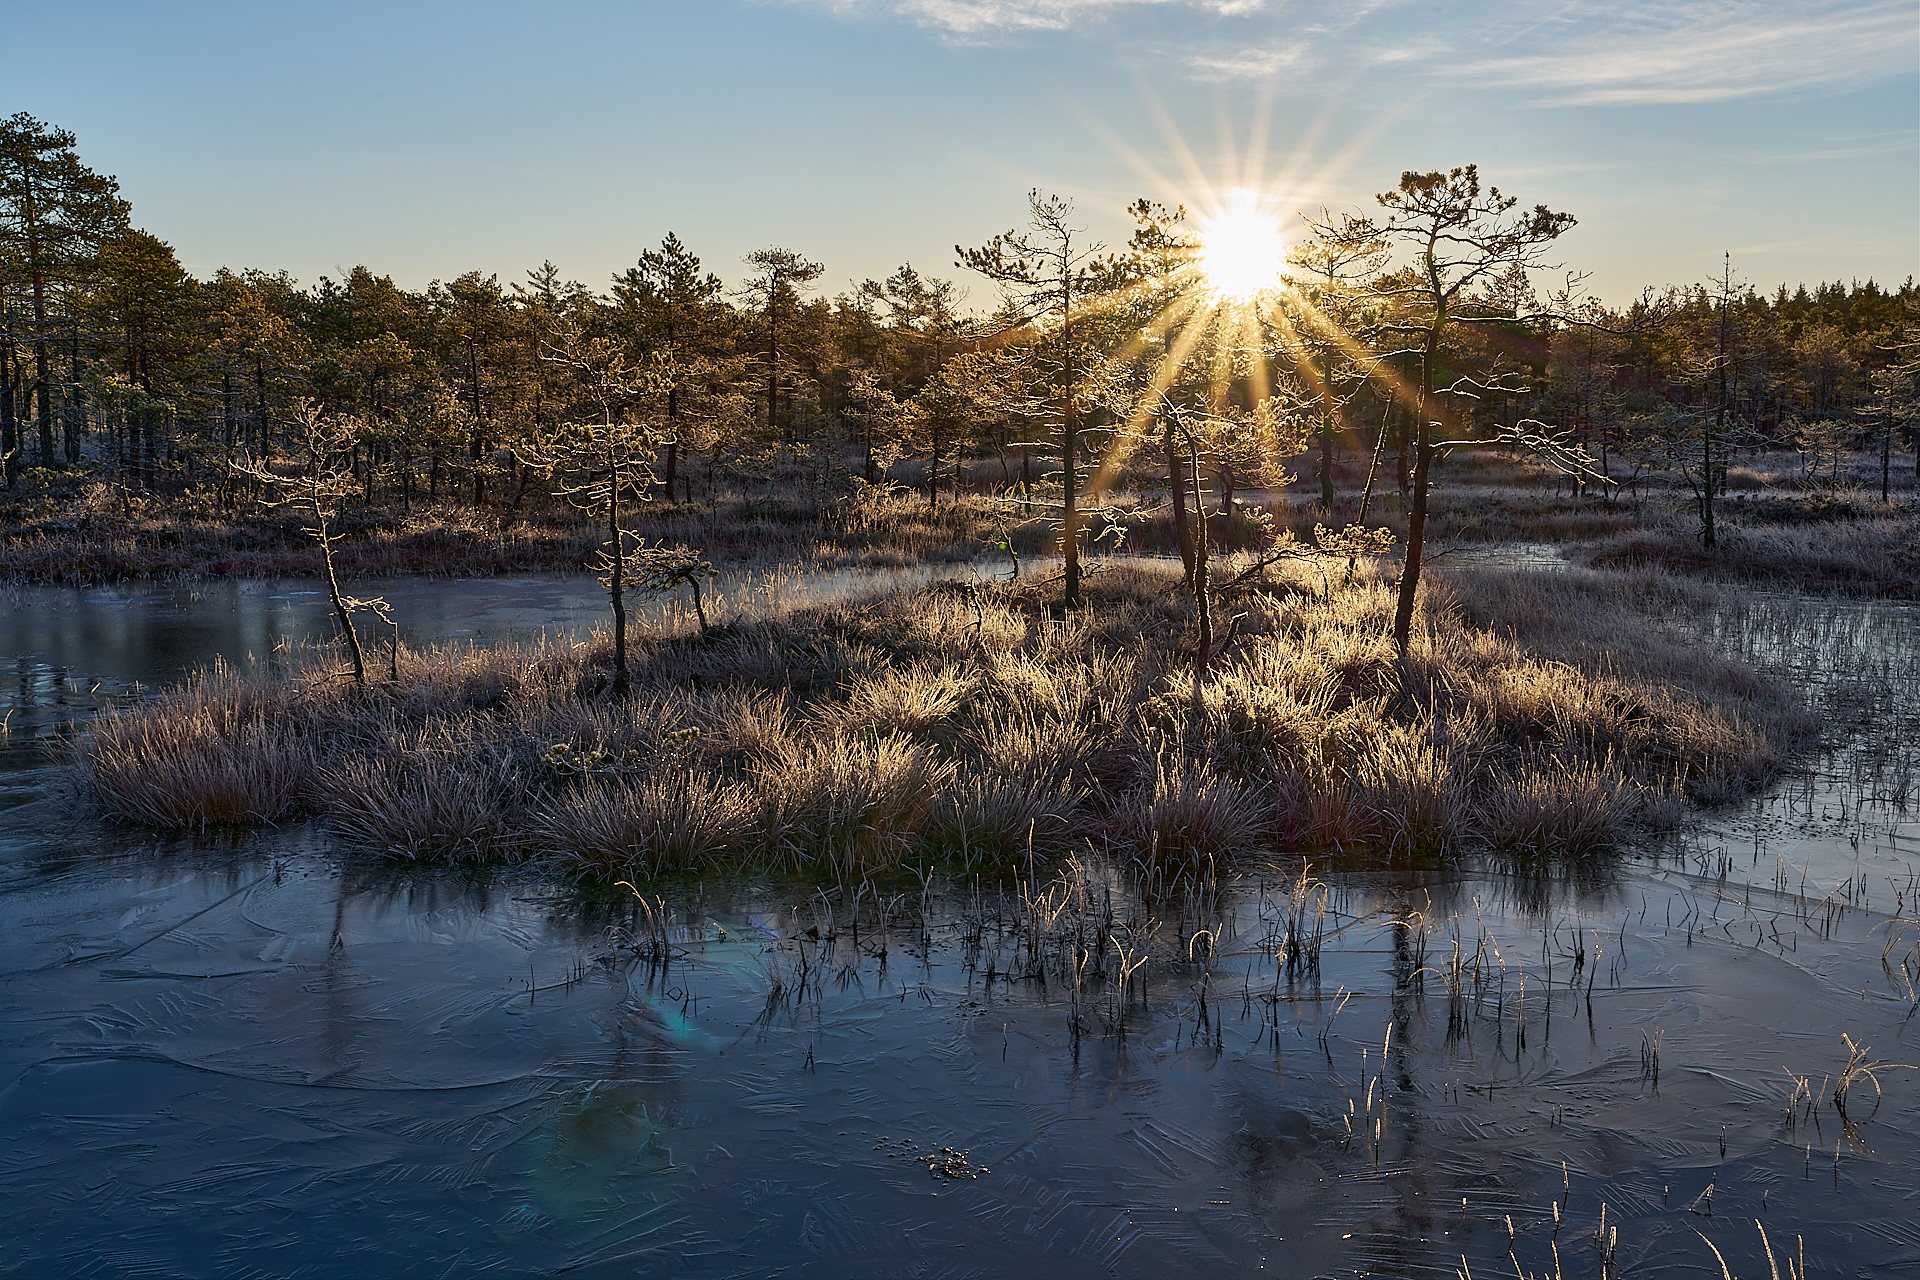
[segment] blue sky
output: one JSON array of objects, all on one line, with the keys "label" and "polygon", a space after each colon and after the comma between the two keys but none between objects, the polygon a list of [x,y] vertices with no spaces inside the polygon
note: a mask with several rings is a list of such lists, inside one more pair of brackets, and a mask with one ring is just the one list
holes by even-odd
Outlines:
[{"label": "blue sky", "polygon": [[1873,277],[1895,283],[1920,270],[1920,10],[1909,0],[1566,0],[1451,3],[1351,0],[635,0],[622,3],[139,4],[69,0],[10,18],[11,63],[0,103],[75,130],[86,162],[118,176],[141,224],[174,244],[188,269],[284,267],[306,282],[362,262],[412,288],[477,267],[513,279],[545,258],[596,289],[671,230],[731,282],[751,249],[780,244],[824,262],[827,294],[905,263],[962,280],[983,306],[991,291],[953,266],[954,243],[977,244],[1020,219],[1029,186],[1073,196],[1089,233],[1117,244],[1127,233],[1124,207],[1140,194],[1201,207],[1227,187],[1258,187],[1282,204],[1365,207],[1403,171],[1472,163],[1509,193],[1579,216],[1559,255],[1603,297],[1624,301],[1645,284],[1705,279],[1730,249],[1737,274],[1758,286]]}]

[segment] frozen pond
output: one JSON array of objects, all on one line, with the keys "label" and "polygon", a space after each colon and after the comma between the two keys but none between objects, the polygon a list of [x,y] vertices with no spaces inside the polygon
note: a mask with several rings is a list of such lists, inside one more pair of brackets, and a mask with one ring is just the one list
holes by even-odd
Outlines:
[{"label": "frozen pond", "polygon": [[[1844,1120],[1831,1101],[1852,1037],[1875,1061],[1920,1062],[1913,982],[1920,974],[1920,788],[1914,776],[1920,636],[1912,608],[1780,601],[1693,623],[1712,641],[1788,665],[1826,701],[1835,747],[1748,804],[1632,855],[1531,869],[1489,863],[1400,872],[1252,868],[1211,899],[1144,902],[1124,877],[1092,868],[1001,885],[912,880],[848,893],[760,880],[670,888],[652,918],[630,898],[589,898],[517,873],[431,874],[345,856],[308,828],[176,843],[78,818],[61,798],[47,734],[92,706],[221,655],[236,662],[328,631],[322,598],[240,583],[118,592],[21,593],[0,619],[11,657],[0,890],[0,1157],[7,1175],[1,1260],[33,1275],[1127,1276],[1356,1275],[1554,1274],[1597,1275],[1609,1240],[1622,1275],[1719,1275],[1701,1231],[1742,1278],[1768,1274],[1757,1222],[1815,1275],[1905,1276],[1920,1270],[1920,1088],[1911,1069],[1856,1080]],[[599,622],[593,582],[528,579],[398,584],[409,640],[503,636]],[[1287,939],[1289,922],[1320,922],[1317,964]]]}]

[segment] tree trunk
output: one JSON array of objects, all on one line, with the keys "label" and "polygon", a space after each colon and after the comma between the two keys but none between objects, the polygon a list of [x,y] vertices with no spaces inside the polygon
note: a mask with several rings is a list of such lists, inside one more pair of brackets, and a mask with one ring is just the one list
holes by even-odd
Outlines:
[{"label": "tree trunk", "polygon": [[1231,549],[1232,527],[1232,519],[1234,511],[1235,476],[1231,462],[1222,465],[1218,471],[1221,494],[1220,504],[1218,513],[1221,529],[1220,535],[1216,542],[1224,548]]},{"label": "tree trunk", "polygon": [[1403,656],[1408,651],[1412,618],[1422,564],[1428,508],[1429,477],[1432,454],[1430,431],[1422,424],[1418,429],[1409,513],[1406,549],[1395,612],[1393,636],[1397,648]]},{"label": "tree trunk", "polygon": [[149,427],[147,410],[144,406],[133,410],[127,414],[127,445],[123,461],[123,469],[130,474],[136,484],[144,483],[143,460],[145,453],[145,440]]},{"label": "tree trunk", "polygon": [[233,514],[235,478],[234,469],[236,458],[236,420],[234,410],[234,390],[231,369],[223,356],[222,372],[223,474],[219,490],[222,509],[230,520]]},{"label": "tree trunk", "polygon": [[22,172],[24,194],[22,210],[25,227],[27,255],[31,278],[35,323],[34,342],[40,466],[51,469],[54,464],[52,425],[49,346],[46,335],[45,281],[40,242],[40,232],[32,175],[23,163]]},{"label": "tree trunk", "polygon": [[1082,602],[1076,476],[1078,448],[1078,427],[1075,411],[1070,319],[1071,279],[1063,267],[1062,278],[1063,323],[1061,336],[1064,392],[1062,445],[1063,477],[1062,543],[1064,559],[1064,606],[1069,609],[1078,608]]},{"label": "tree trunk", "polygon": [[[678,414],[678,388],[676,379],[668,383],[667,396],[667,439],[665,443],[664,490],[666,502],[673,503],[679,451]],[[667,331],[667,338],[670,350],[674,349],[674,327],[670,319]]]},{"label": "tree trunk", "polygon": [[[1410,439],[1416,429],[1411,422],[1402,421],[1396,434],[1396,482],[1404,501],[1409,500],[1412,486],[1409,458],[1409,447]],[[1424,413],[1424,404],[1419,412]]]},{"label": "tree trunk", "polygon": [[[1363,487],[1357,515],[1350,528],[1363,528],[1366,521],[1381,459],[1384,451],[1391,412],[1390,400],[1383,416]],[[1356,551],[1350,553],[1343,580],[1343,586],[1351,586],[1357,567],[1358,555]]]},{"label": "tree trunk", "polygon": [[484,450],[483,425],[483,407],[477,369],[477,350],[473,337],[469,334],[466,345],[469,358],[470,402],[473,423],[469,445],[472,484],[473,504],[476,508],[484,505],[486,481],[481,464]]},{"label": "tree trunk", "polygon": [[156,479],[160,446],[160,416],[154,409],[150,408],[144,410],[145,423],[141,465],[143,485],[152,490]]},{"label": "tree trunk", "polygon": [[1323,421],[1320,434],[1319,467],[1320,502],[1323,512],[1331,515],[1335,507],[1336,494],[1333,476],[1333,420],[1329,418]]},{"label": "tree trunk", "polygon": [[1729,394],[1728,377],[1730,264],[1723,275],[1723,288],[1718,336],[1718,394],[1713,427],[1703,440],[1704,478],[1702,517],[1702,537],[1704,545],[1709,548],[1717,547],[1714,500],[1716,484],[1714,445],[1717,437],[1724,437]]},{"label": "tree trunk", "polygon": [[350,613],[340,591],[332,553],[333,536],[328,521],[315,505],[316,525],[327,577],[329,596],[342,637],[348,647],[356,683],[363,686],[366,680],[364,655]]},{"label": "tree trunk", "polygon": [[1432,365],[1445,315],[1443,310],[1437,312],[1424,346],[1416,419],[1413,425],[1415,456],[1408,516],[1408,534],[1393,626],[1393,637],[1396,647],[1403,657],[1408,651],[1414,607],[1422,564],[1428,508],[1429,477],[1433,452],[1431,431]]},{"label": "tree trunk", "polygon": [[614,627],[614,671],[611,690],[615,699],[624,701],[629,694],[629,680],[627,664],[626,615],[623,594],[624,547],[620,522],[619,493],[622,478],[616,454],[609,440],[609,488],[608,519],[612,549],[609,585]]},{"label": "tree trunk", "polygon": [[[1204,682],[1207,669],[1213,656],[1214,637],[1211,613],[1210,584],[1210,542],[1207,530],[1207,520],[1203,508],[1198,511],[1197,534],[1191,583],[1195,603],[1196,635],[1191,695],[1192,729],[1197,735],[1204,715]],[[1196,442],[1189,432],[1187,440],[1194,476],[1199,476],[1199,459]]]},{"label": "tree trunk", "polygon": [[[266,382],[264,372],[264,355],[258,348],[255,354],[256,423],[258,438],[254,464],[263,469],[271,468],[271,435]],[[260,481],[255,480],[254,493],[258,497]]]},{"label": "tree trunk", "polygon": [[1891,444],[1893,433],[1893,423],[1891,403],[1884,410],[1883,434],[1881,454],[1882,496],[1883,505],[1890,505],[1890,468]]},{"label": "tree trunk", "polygon": [[1189,586],[1193,585],[1195,569],[1195,552],[1188,517],[1185,466],[1179,455],[1173,418],[1169,413],[1163,420],[1165,449],[1168,468],[1170,497],[1174,535]]},{"label": "tree trunk", "polygon": [[[51,469],[54,463],[54,453],[50,388],[50,367],[47,345],[44,339],[37,339],[35,345],[37,416],[39,444],[39,462],[42,467]],[[36,304],[40,300],[36,288]],[[41,309],[36,305],[37,316]]]},{"label": "tree trunk", "polygon": [[81,458],[80,431],[86,412],[80,374],[79,342],[76,324],[70,345],[70,362],[72,397],[63,414],[64,455],[66,464],[70,467],[78,464]]},{"label": "tree trunk", "polygon": [[16,391],[19,378],[18,364],[14,354],[10,316],[6,315],[6,302],[4,288],[0,288],[0,317],[5,317],[7,329],[5,341],[0,344],[0,468],[4,468],[4,482],[7,488],[13,487],[16,467],[15,452],[18,446],[16,411]]},{"label": "tree trunk", "polygon": [[770,277],[768,288],[769,359],[767,400],[768,406],[768,431],[770,437],[780,437],[777,421],[779,355],[777,339],[777,311],[776,300],[780,277],[776,274]]}]

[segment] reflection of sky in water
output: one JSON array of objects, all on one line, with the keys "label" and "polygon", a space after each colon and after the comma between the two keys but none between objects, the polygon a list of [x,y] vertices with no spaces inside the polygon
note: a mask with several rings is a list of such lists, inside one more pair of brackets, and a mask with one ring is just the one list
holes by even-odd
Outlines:
[{"label": "reflection of sky in water", "polygon": [[[918,881],[861,896],[754,880],[669,891],[677,959],[660,973],[615,945],[636,922],[629,899],[591,899],[509,870],[467,877],[346,860],[306,828],[201,844],[96,826],[49,799],[46,767],[14,774],[0,873],[0,1258],[30,1274],[268,1274],[877,1275],[1145,1276],[1298,1274],[1504,1268],[1509,1215],[1527,1271],[1551,1266],[1552,1203],[1568,1197],[1558,1244],[1569,1275],[1598,1273],[1592,1234],[1604,1202],[1628,1274],[1706,1274],[1705,1230],[1741,1275],[1766,1274],[1754,1218],[1781,1244],[1802,1232],[1815,1268],[1892,1276],[1920,1253],[1909,1200],[1920,1144],[1914,1073],[1884,1073],[1888,1101],[1850,1136],[1827,1104],[1815,1129],[1787,1116],[1788,1067],[1818,1084],[1844,1061],[1843,1030],[1890,1062],[1919,1062],[1910,1002],[1880,958],[1901,917],[1919,917],[1920,792],[1892,804],[1892,780],[1913,761],[1913,611],[1844,605],[1792,620],[1784,605],[1723,628],[1722,643],[1878,655],[1847,708],[1868,730],[1758,799],[1648,853],[1516,875],[1495,866],[1333,877],[1331,937],[1317,977],[1286,978],[1267,944],[1286,894],[1280,878],[1238,881],[1212,913],[1160,903],[1169,934],[1220,927],[1212,968],[1162,953],[1128,1001],[1124,1037],[1110,984],[1084,990],[1080,1036],[1056,968],[1041,982],[1014,903],[987,886],[934,883],[923,931]],[[296,633],[311,601],[238,589],[232,596],[138,596],[119,633],[82,605],[4,620],[27,644],[6,705],[44,717],[87,705],[77,670],[147,683],[219,646]],[[503,626],[498,583],[457,583],[434,626]],[[916,1158],[945,1145],[968,1151],[990,1174],[949,1183]],[[536,610],[577,584],[531,582],[510,607]],[[1456,940],[1481,979],[1449,992]],[[1412,909],[1432,922],[1425,934],[1390,923]],[[1687,1212],[1712,1183],[1714,1217]],[[1640,1055],[1658,1037],[1657,1082]],[[1118,923],[1145,923],[1121,895]]]},{"label": "reflection of sky in water", "polygon": [[[0,681],[0,774],[44,763],[46,741],[74,717],[182,679],[191,670],[219,662],[241,667],[335,641],[337,630],[327,596],[306,582],[223,581],[86,588],[31,586],[9,588],[0,598],[0,656],[10,661]],[[350,593],[387,598],[408,645],[494,643],[555,633],[583,636],[608,623],[607,595],[592,578],[519,577],[437,580],[406,578],[348,584]],[[966,565],[891,570],[844,569],[802,576],[789,571],[748,570],[724,573],[709,588],[709,615],[717,619],[968,573]],[[691,599],[634,597],[629,603],[635,619],[691,624]],[[364,643],[377,648],[389,634],[365,614],[356,619]],[[0,804],[8,797],[0,780]]]},{"label": "reflection of sky in water", "polygon": [[[14,587],[0,598],[0,652],[148,685],[168,682],[217,659],[239,666],[285,652],[288,646],[332,641],[337,629],[325,593],[303,582],[222,581],[111,587]],[[445,642],[494,642],[555,632],[581,634],[608,623],[608,596],[592,578],[525,576],[437,580],[408,577],[346,584],[350,594],[383,597],[391,604],[405,643],[417,646]],[[967,566],[939,565],[899,570],[843,569],[802,575],[785,569],[723,572],[708,589],[711,615],[719,620],[733,613],[819,600],[969,573]],[[691,616],[690,595],[630,597],[629,606],[638,617]],[[366,643],[383,641],[387,632],[368,615],[360,615],[356,623]]]}]

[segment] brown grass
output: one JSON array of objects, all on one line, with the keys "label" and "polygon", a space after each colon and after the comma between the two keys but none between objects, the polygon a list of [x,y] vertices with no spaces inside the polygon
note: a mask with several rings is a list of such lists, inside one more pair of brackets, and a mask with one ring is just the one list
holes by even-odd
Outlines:
[{"label": "brown grass", "polygon": [[665,770],[653,777],[574,791],[540,812],[530,825],[527,839],[534,850],[557,858],[603,880],[633,880],[721,865],[751,851],[756,837],[753,795],[746,788],[689,768]]},{"label": "brown grass", "polygon": [[1392,591],[1373,578],[1330,592],[1311,567],[1234,595],[1241,634],[1216,663],[1196,713],[1186,668],[1191,606],[1168,566],[1105,567],[1090,580],[1090,608],[1059,619],[1042,585],[933,587],[729,624],[700,637],[655,624],[635,640],[634,697],[622,704],[607,698],[607,645],[534,644],[497,650],[402,653],[400,682],[358,688],[315,671],[275,677],[217,669],[144,706],[103,716],[76,751],[81,778],[108,811],[164,828],[318,815],[356,843],[413,857],[533,857],[608,880],[714,867],[781,866],[857,878],[934,856],[976,865],[1100,844],[1155,865],[1204,868],[1243,851],[1338,849],[1433,856],[1472,846],[1578,853],[1608,845],[1638,825],[1671,826],[1677,797],[1716,802],[1754,787],[1814,728],[1799,695],[1680,635],[1660,618],[1708,605],[1711,590],[1653,573],[1454,571],[1426,587],[1422,628],[1404,660],[1385,638]]},{"label": "brown grass", "polygon": [[[1597,567],[1649,566],[1721,581],[1848,595],[1907,600],[1920,599],[1920,520],[1911,509],[1891,512],[1876,502],[1851,516],[1828,517],[1815,513],[1796,517],[1764,511],[1767,506],[1787,507],[1787,503],[1750,504],[1745,512],[1736,506],[1718,529],[1715,548],[1704,547],[1691,520],[1654,524],[1599,542],[1584,557]],[[1807,512],[1807,504],[1793,504],[1794,511]]]},{"label": "brown grass", "polygon": [[[231,518],[203,502],[136,497],[125,509],[106,485],[95,485],[61,501],[1,503],[0,580],[78,584],[145,579],[316,576],[323,572],[319,551],[296,518],[241,506]],[[693,546],[714,562],[894,567],[975,558],[1006,517],[1003,506],[976,494],[932,508],[911,494],[884,495],[868,501],[784,494],[759,497],[729,496],[711,503],[651,503],[636,508],[629,517],[634,532],[648,540]],[[532,572],[580,572],[593,561],[603,542],[603,532],[580,513],[547,501],[515,514],[448,503],[406,511],[391,502],[347,511],[335,555],[339,571],[350,577],[415,575],[465,577]],[[1045,521],[1017,523],[1011,531],[1022,555],[1039,554],[1050,544]]]}]

